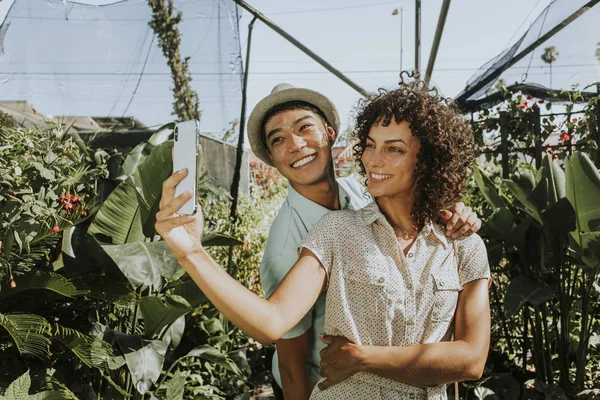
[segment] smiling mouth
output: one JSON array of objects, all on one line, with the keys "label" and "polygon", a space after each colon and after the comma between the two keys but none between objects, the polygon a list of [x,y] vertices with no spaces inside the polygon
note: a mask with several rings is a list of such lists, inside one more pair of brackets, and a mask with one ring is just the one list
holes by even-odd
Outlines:
[{"label": "smiling mouth", "polygon": [[382,174],[370,173],[370,177],[372,181],[379,182],[393,177],[393,175],[386,174]]},{"label": "smiling mouth", "polygon": [[312,161],[316,158],[316,154],[314,154],[309,156],[308,156],[301,159],[292,164],[292,168],[298,168]]}]

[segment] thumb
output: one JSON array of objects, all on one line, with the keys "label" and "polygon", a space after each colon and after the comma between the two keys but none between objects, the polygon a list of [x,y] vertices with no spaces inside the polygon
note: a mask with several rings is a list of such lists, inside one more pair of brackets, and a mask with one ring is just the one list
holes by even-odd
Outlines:
[{"label": "thumb", "polygon": [[452,217],[453,213],[447,210],[441,210],[439,214],[442,219],[447,221],[448,220]]},{"label": "thumb", "polygon": [[326,344],[330,344],[332,341],[332,337],[328,335],[327,335],[322,334],[318,336],[320,336],[320,340],[324,343]]}]

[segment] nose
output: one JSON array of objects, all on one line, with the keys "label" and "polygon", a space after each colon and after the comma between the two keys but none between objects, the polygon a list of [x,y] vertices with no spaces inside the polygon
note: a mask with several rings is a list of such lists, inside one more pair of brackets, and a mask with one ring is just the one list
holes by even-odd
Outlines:
[{"label": "nose", "polygon": [[294,153],[299,151],[303,149],[307,144],[305,140],[301,136],[294,133],[292,136],[291,144],[289,149],[290,153]]},{"label": "nose", "polygon": [[363,155],[363,162],[365,166],[371,169],[373,168],[382,166],[382,160],[379,151],[373,150],[374,151],[365,152]]}]

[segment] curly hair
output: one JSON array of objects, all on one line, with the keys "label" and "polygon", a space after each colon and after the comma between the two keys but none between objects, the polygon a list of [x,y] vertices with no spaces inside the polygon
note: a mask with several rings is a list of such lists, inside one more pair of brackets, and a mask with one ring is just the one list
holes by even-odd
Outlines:
[{"label": "curly hair", "polygon": [[442,97],[435,88],[429,89],[427,83],[418,79],[414,73],[403,71],[400,75],[399,87],[393,90],[380,89],[369,97],[359,101],[355,110],[355,127],[354,136],[357,142],[353,147],[354,156],[362,176],[366,177],[366,171],[362,159],[370,129],[375,125],[389,126],[393,118],[395,123],[408,122],[413,135],[419,140],[420,148],[415,175],[416,179],[415,198],[411,215],[415,226],[421,229],[427,221],[437,222],[440,210],[450,207],[460,200],[464,194],[468,180],[471,174],[476,150],[474,135],[470,126],[460,115],[456,106],[448,99]]}]

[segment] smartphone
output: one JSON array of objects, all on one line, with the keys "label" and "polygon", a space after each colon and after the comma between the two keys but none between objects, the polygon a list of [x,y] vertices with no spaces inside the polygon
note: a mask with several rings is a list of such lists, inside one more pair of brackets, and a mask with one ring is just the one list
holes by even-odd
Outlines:
[{"label": "smartphone", "polygon": [[174,131],[174,144],[173,167],[173,173],[183,169],[188,169],[188,174],[176,187],[176,191],[175,196],[178,196],[188,190],[192,190],[193,197],[181,207],[178,213],[191,215],[196,213],[197,179],[197,154],[199,131],[199,123],[196,119],[182,122],[176,124]]}]

